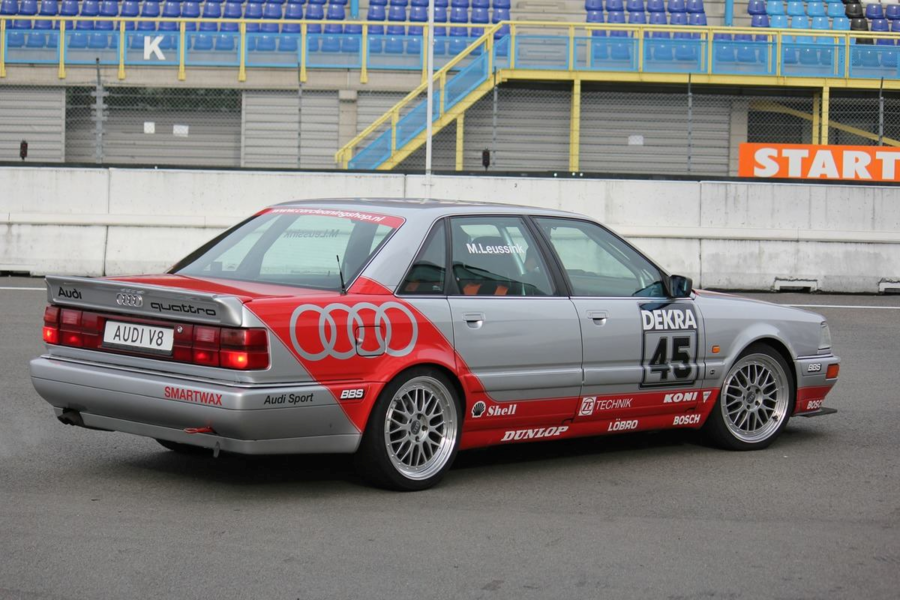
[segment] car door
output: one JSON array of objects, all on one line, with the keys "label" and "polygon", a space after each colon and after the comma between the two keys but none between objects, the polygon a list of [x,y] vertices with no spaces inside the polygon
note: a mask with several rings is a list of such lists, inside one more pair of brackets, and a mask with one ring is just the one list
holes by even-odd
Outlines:
[{"label": "car door", "polygon": [[580,328],[574,306],[560,290],[526,220],[521,217],[504,215],[455,217],[450,219],[452,289],[449,298],[455,345],[464,373],[469,372],[471,387],[481,391],[480,400],[473,405],[467,427],[506,425],[557,423],[573,414],[582,379],[582,349]]},{"label": "car door", "polygon": [[[699,311],[691,298],[670,299],[666,297],[664,274],[631,246],[596,223],[577,219],[536,217],[534,221],[552,249],[571,289],[573,304],[578,315],[583,342],[584,380],[576,420],[610,420],[658,414],[682,412],[696,405],[703,394],[698,392],[702,377],[703,322]],[[609,426],[638,429],[636,419]]]}]

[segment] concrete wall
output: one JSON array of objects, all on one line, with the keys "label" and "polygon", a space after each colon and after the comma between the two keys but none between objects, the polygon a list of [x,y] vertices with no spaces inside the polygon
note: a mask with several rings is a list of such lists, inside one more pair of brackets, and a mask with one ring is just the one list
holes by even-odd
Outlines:
[{"label": "concrete wall", "polygon": [[[900,188],[795,184],[482,177],[434,177],[430,197],[512,203],[558,208],[588,214],[622,233],[670,271],[692,276],[700,287],[734,289],[772,289],[778,280],[811,280],[820,291],[876,292],[883,281],[900,281]],[[232,223],[268,205],[293,199],[332,197],[422,197],[426,190],[424,177],[376,174],[191,171],[139,169],[0,168],[0,271],[102,275],[161,271]]]}]

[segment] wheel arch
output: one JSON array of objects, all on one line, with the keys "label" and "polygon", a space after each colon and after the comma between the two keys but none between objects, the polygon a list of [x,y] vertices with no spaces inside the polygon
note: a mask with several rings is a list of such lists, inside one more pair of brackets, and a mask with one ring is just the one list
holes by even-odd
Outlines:
[{"label": "wheel arch", "polygon": [[445,375],[452,385],[461,403],[460,409],[461,411],[461,421],[464,420],[466,409],[466,395],[464,386],[456,373],[448,366],[439,362],[429,361],[425,361],[407,365],[392,374],[381,387],[382,391],[389,384],[410,371],[418,369],[427,368],[435,369]]},{"label": "wheel arch", "polygon": [[730,370],[740,357],[744,355],[751,346],[756,345],[764,345],[769,347],[781,356],[785,361],[788,366],[788,374],[793,384],[793,392],[791,400],[792,406],[796,401],[798,385],[798,379],[796,371],[796,365],[794,357],[789,348],[782,339],[769,335],[755,338],[744,345],[740,352],[736,353],[726,372]]}]

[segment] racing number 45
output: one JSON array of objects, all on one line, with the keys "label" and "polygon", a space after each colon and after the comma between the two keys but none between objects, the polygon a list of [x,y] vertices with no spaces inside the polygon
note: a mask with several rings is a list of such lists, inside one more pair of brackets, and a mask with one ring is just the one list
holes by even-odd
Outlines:
[{"label": "racing number 45", "polygon": [[[651,373],[658,374],[660,383],[667,382],[671,373],[676,381],[690,379],[693,372],[690,353],[692,338],[687,336],[677,336],[673,337],[661,336],[649,362]],[[668,357],[671,353],[671,363]]]}]

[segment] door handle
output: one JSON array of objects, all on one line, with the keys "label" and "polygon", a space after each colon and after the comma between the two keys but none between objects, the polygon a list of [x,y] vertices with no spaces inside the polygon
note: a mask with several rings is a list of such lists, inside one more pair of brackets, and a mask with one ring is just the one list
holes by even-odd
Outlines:
[{"label": "door handle", "polygon": [[608,316],[608,311],[588,311],[587,314],[589,318],[593,321],[595,325],[599,326],[603,326],[607,322]]},{"label": "door handle", "polygon": [[464,313],[463,318],[469,327],[475,329],[481,328],[483,324],[485,318],[483,313]]}]

